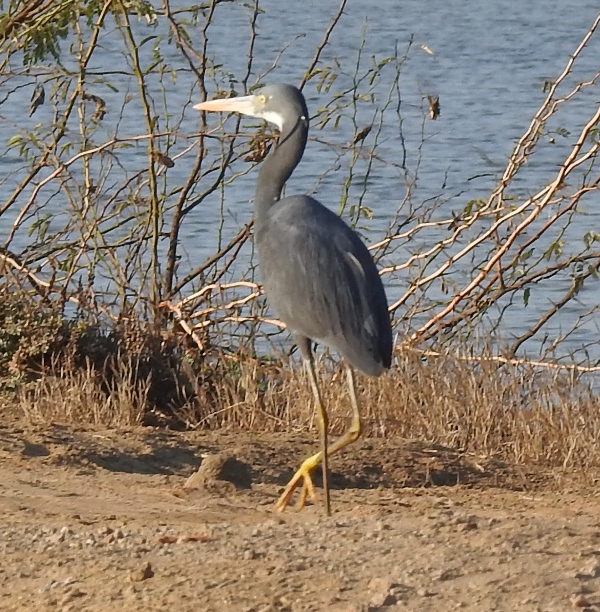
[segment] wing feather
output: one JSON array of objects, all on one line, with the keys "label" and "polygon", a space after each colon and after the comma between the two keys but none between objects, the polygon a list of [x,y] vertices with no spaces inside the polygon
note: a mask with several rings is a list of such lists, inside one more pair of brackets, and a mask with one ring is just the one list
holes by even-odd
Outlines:
[{"label": "wing feather", "polygon": [[392,337],[386,297],[380,277],[370,254],[356,233],[347,226],[343,220],[312,198],[305,196],[295,196],[283,200],[274,206],[267,222],[256,231],[261,275],[269,303],[278,315],[294,333],[305,336],[339,351],[351,364],[367,373],[376,375],[391,364]]}]

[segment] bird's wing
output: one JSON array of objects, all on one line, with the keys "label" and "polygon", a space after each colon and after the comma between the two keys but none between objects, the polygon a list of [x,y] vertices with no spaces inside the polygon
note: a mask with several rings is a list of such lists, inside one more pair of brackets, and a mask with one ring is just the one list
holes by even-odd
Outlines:
[{"label": "bird's wing", "polygon": [[388,367],[391,356],[391,328],[384,289],[372,257],[358,236],[336,215],[311,198],[301,197],[283,199],[275,208],[268,225],[257,233],[261,275],[269,302],[277,314],[293,332],[323,343],[337,350],[355,366],[368,373],[379,373],[383,367]]}]

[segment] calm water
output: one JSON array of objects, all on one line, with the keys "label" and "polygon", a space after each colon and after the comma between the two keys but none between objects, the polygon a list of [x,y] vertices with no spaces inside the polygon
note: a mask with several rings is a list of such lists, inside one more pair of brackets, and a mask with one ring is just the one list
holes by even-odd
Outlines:
[{"label": "calm water", "polygon": [[[415,171],[418,162],[418,180],[411,198],[418,203],[438,198],[449,201],[440,211],[440,217],[461,209],[473,198],[487,198],[512,149],[546,95],[542,90],[544,81],[557,76],[598,13],[598,0],[572,0],[557,4],[548,0],[478,2],[404,0],[350,1],[321,59],[324,65],[338,64],[341,74],[331,91],[343,91],[352,83],[359,47],[362,43],[362,72],[373,56],[378,61],[392,55],[396,46],[402,53],[411,39],[415,42],[401,70],[402,114],[404,120],[401,133],[397,120],[384,123],[378,153],[388,161],[402,162],[401,135],[406,145],[408,170]],[[251,83],[270,66],[285,46],[290,45],[266,80],[299,83],[339,3],[330,0],[291,2],[264,0],[259,3],[264,12],[259,19]],[[185,252],[180,273],[202,261],[249,220],[256,170],[234,182],[225,192],[223,213],[219,197],[209,200],[189,217],[181,237]],[[209,51],[238,82],[246,68],[250,11],[240,3],[218,5],[209,35]],[[311,141],[303,161],[288,184],[288,193],[310,192],[335,210],[339,205],[343,172],[336,172],[336,166],[345,163],[332,148]],[[375,240],[387,226],[406,194],[403,173],[389,165],[374,165],[363,203],[374,211],[367,231]],[[521,197],[538,191],[556,170],[562,152],[548,147],[531,163],[512,193]],[[559,284],[539,291],[527,309],[515,309],[507,319],[503,333],[510,335],[528,326],[565,288]],[[567,330],[579,315],[600,301],[593,284],[582,295],[578,305],[571,305],[551,329],[555,335]],[[596,73],[600,54],[600,36],[595,36],[569,82],[573,84]],[[392,79],[388,71],[375,90],[375,105],[359,105],[355,119],[358,128],[372,123],[373,109],[385,102]],[[336,130],[332,124],[311,134],[344,147],[355,133],[352,119],[347,114]],[[182,76],[167,96],[173,108],[184,109],[194,82]],[[561,123],[574,135],[590,115],[589,104],[580,116],[578,102],[561,116]],[[423,97],[429,94],[440,96],[442,115],[437,121],[422,122]],[[575,349],[599,331],[593,319],[586,322],[565,346],[565,353]],[[600,220],[594,208],[571,232],[575,240],[590,228],[600,231]],[[135,100],[128,107],[126,134],[145,133],[140,114],[136,125]],[[332,94],[318,94],[312,82],[306,89],[309,107],[314,113]],[[109,106],[133,83],[127,75],[114,75],[121,93],[102,92]],[[177,185],[188,177],[185,156],[168,174],[168,182]],[[180,130],[192,133],[198,128],[196,111],[187,106]],[[129,156],[130,171],[145,166],[145,145],[141,145]],[[405,290],[402,275],[390,282],[389,291],[393,300]],[[98,70],[112,65],[109,45],[104,56],[99,56]],[[104,122],[107,135],[115,124],[110,112]],[[13,96],[3,114],[16,110],[18,99]],[[20,117],[25,124],[43,120],[43,109],[30,120]],[[10,155],[2,163],[2,174],[11,169]],[[356,198],[363,193],[359,184],[350,191]],[[598,86],[588,95],[598,101]],[[31,89],[22,92],[28,106]],[[425,136],[421,158],[417,151]],[[3,124],[2,137],[11,135]],[[4,229],[0,226],[0,241],[4,241]],[[425,45],[433,54],[420,49]]]}]

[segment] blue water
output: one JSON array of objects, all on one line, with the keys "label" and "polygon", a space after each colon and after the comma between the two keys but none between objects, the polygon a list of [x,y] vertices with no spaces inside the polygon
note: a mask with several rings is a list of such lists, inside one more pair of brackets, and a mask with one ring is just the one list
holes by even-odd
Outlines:
[{"label": "blue water", "polygon": [[[354,165],[349,204],[359,202],[373,212],[371,218],[360,217],[357,226],[367,241],[377,242],[395,216],[402,222],[416,209],[425,214],[435,207],[434,220],[460,213],[469,201],[489,197],[515,144],[545,97],[543,82],[556,78],[598,13],[597,0],[573,0],[558,4],[549,1],[476,3],[453,0],[438,2],[380,0],[376,3],[350,0],[322,56],[318,67],[331,68],[338,74],[329,91],[317,91],[317,77],[306,84],[305,93],[312,116],[336,94],[347,90],[373,64],[398,54],[398,60],[385,66],[371,88],[365,79],[359,88],[366,97],[341,109],[339,123],[313,127],[306,155],[288,184],[287,193],[311,193],[333,209],[338,211],[352,153],[345,148],[358,129],[371,124],[391,96],[377,143],[377,154],[385,161],[373,161],[365,188],[363,182],[369,166],[363,158]],[[249,85],[254,84],[282,53],[265,81],[300,82],[339,4],[328,0],[283,3],[275,0],[261,0]],[[166,27],[162,18],[154,25],[133,19],[136,36],[161,36],[160,53],[178,72],[176,81],[155,79],[154,106],[161,130],[176,130],[181,136],[160,142],[177,164],[159,177],[159,183],[172,194],[166,205],[172,204],[194,161],[193,140],[186,138],[199,130],[198,114],[189,103],[200,98],[194,79],[176,48],[165,41]],[[182,255],[178,272],[180,278],[226,243],[251,216],[253,190],[257,172],[241,161],[228,173],[247,172],[208,198],[187,217],[180,236]],[[105,99],[108,113],[95,134],[95,145],[111,137],[147,133],[135,80],[120,56],[121,43],[109,26],[101,37],[102,48],[90,64],[89,91]],[[212,84],[244,94],[242,82],[248,63],[251,8],[240,2],[218,4],[209,31],[208,53],[220,66]],[[517,202],[537,192],[549,181],[600,97],[597,84],[564,108],[553,125],[567,131],[552,146],[545,140],[509,191]],[[582,293],[545,327],[546,344],[537,336],[523,348],[535,356],[554,338],[576,327],[557,354],[570,355],[599,334],[594,315],[577,321],[599,302],[597,282],[589,281]],[[567,274],[534,287],[527,307],[517,300],[507,311],[498,331],[505,342],[520,334],[563,294],[570,281]],[[9,82],[25,86],[9,95],[0,110],[0,142],[5,142],[19,130],[27,131],[51,119],[53,111],[48,102],[30,118],[25,111],[35,82],[29,75]],[[92,163],[92,171],[110,197],[111,190],[147,166],[145,140],[119,153],[118,162]],[[565,237],[577,248],[585,231],[600,229],[597,194],[582,202],[583,214],[574,220]],[[382,265],[394,265],[448,235],[448,230],[422,232],[383,258]],[[600,33],[591,40],[562,91],[596,75],[600,44]],[[54,181],[42,194],[48,200],[43,212],[54,214],[53,230],[68,221],[73,212]],[[15,186],[25,169],[14,148],[3,155],[0,176],[5,194]],[[391,302],[402,296],[411,276],[403,271],[386,279]],[[248,245],[225,278],[231,280],[247,275],[252,250]],[[107,224],[140,208],[110,205],[100,222]],[[425,119],[428,95],[439,95],[442,115],[435,121]],[[29,221],[15,236],[9,247],[17,253],[27,246]],[[0,218],[0,244],[4,243],[16,213],[16,207]],[[424,313],[399,324],[401,334],[417,328],[428,317]],[[219,159],[222,145],[209,139],[207,164]],[[455,274],[456,290],[469,280],[472,271],[466,260],[464,270]],[[144,65],[151,64],[154,38],[139,49]],[[406,51],[407,57],[401,63],[398,91],[393,86],[397,63]],[[109,286],[114,279],[107,275],[96,280],[98,289]],[[364,143],[363,152],[368,152],[375,139],[375,127]],[[256,129],[261,122],[243,120],[242,130]],[[446,299],[439,287],[433,287],[427,297]],[[217,115],[208,118],[210,128],[216,128],[222,119]],[[591,359],[600,359],[600,352],[591,346]],[[36,72],[43,81],[46,69],[40,64]],[[193,45],[200,51],[200,27]],[[200,183],[194,193],[201,194],[207,182]],[[187,5],[182,0],[170,3],[175,8]],[[94,76],[111,69],[109,77]],[[498,310],[490,309],[491,322]],[[405,201],[410,183],[410,203]]]}]

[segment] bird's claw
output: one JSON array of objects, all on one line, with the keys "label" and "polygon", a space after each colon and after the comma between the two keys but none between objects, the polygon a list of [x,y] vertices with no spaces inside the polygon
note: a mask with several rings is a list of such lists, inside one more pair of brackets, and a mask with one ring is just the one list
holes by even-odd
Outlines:
[{"label": "bird's claw", "polygon": [[298,510],[304,507],[308,497],[313,501],[316,499],[315,489],[312,481],[311,472],[314,466],[307,467],[305,462],[293,476],[275,505],[275,509],[282,513],[288,505],[295,490],[299,484],[301,479],[303,480],[300,495],[297,506]]}]

